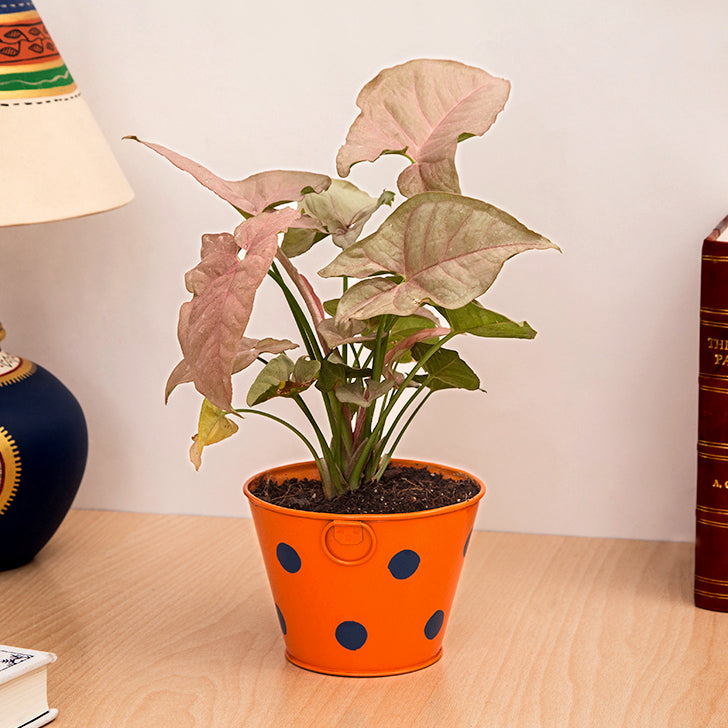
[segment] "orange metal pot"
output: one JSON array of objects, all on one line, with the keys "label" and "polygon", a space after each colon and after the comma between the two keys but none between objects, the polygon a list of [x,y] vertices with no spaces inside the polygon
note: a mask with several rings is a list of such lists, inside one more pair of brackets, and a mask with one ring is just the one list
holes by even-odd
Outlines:
[{"label": "orange metal pot", "polygon": [[298,463],[275,468],[254,476],[245,483],[244,494],[248,497],[286,647],[286,657],[297,666],[323,673],[352,676],[381,676],[410,672],[433,664],[442,655],[442,640],[480,499],[486,491],[482,482],[468,473],[444,466],[408,460],[393,460],[393,465],[420,466],[454,479],[472,478],[481,488],[478,494],[466,502],[437,509],[406,514],[368,515],[323,514],[283,508],[265,502],[255,496],[256,484],[264,479],[319,478],[314,462]]}]

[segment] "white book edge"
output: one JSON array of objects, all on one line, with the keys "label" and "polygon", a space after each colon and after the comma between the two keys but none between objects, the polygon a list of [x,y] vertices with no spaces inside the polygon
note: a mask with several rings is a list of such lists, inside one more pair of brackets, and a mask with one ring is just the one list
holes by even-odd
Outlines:
[{"label": "white book edge", "polygon": [[39,728],[46,725],[56,718],[58,714],[58,709],[49,709],[48,711],[37,718],[18,727],[21,728]]},{"label": "white book edge", "polygon": [[48,665],[56,660],[56,655],[52,653],[24,648],[18,648],[6,645],[0,645],[0,665],[2,665],[3,653],[9,653],[26,656],[27,658],[9,667],[0,668],[0,685],[10,681],[18,677]]}]

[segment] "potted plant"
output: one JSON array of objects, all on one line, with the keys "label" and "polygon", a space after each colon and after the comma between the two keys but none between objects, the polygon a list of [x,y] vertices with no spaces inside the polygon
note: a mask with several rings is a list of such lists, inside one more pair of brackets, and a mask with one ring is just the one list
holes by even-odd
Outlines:
[{"label": "potted plant", "polygon": [[[192,298],[180,308],[178,332],[183,358],[168,380],[166,396],[179,384],[192,382],[204,399],[189,457],[199,469],[203,449],[236,433],[239,420],[256,414],[277,421],[303,441],[313,460],[277,468],[250,478],[245,484],[290,661],[304,667],[333,674],[372,675],[406,672],[430,664],[440,656],[445,625],[483,487],[479,479],[450,467],[392,459],[395,449],[411,421],[435,392],[451,388],[479,391],[479,377],[450,345],[459,336],[534,338],[533,328],[485,308],[478,300],[492,284],[507,259],[522,251],[557,247],[495,206],[462,194],[454,161],[458,142],[487,132],[506,103],[510,82],[455,61],[419,59],[383,71],[364,87],[356,100],[360,110],[335,161],[339,180],[323,174],[280,170],[258,173],[239,181],[224,180],[193,161],[157,144],[142,142],[238,209],[243,219],[234,231],[202,236],[201,260],[185,277]],[[278,287],[289,308],[301,340],[248,337],[247,329],[257,290],[266,280]],[[372,197],[345,179],[354,163],[373,162],[385,154],[398,154],[409,163],[397,177],[398,205],[391,190]],[[342,280],[338,298],[322,301],[297,261],[322,240],[333,245],[334,259],[317,273]],[[288,398],[307,420],[311,434],[259,406],[275,397]],[[232,376],[254,367],[244,406],[233,404]],[[394,207],[377,229],[364,237],[364,226],[384,206]],[[318,396],[322,415],[315,414],[306,398]]]}]

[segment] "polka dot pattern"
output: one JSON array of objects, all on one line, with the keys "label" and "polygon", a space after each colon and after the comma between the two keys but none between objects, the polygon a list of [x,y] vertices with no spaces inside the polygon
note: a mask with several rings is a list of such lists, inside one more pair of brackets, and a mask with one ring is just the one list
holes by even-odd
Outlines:
[{"label": "polka dot pattern", "polygon": [[412,576],[418,568],[420,563],[420,556],[413,550],[406,549],[399,552],[393,556],[388,565],[388,569],[394,578],[400,580],[404,580]]},{"label": "polka dot pattern", "polygon": [[275,606],[279,622],[283,635],[287,635],[287,625],[284,617],[277,603]]},{"label": "polka dot pattern", "polygon": [[428,620],[424,628],[424,632],[427,639],[432,640],[438,635],[444,622],[445,613],[441,610],[436,610]]},{"label": "polka dot pattern", "polygon": [[348,650],[355,651],[363,647],[367,640],[368,636],[366,628],[358,622],[354,621],[346,621],[339,624],[336,629],[335,634],[336,640],[340,645]]},{"label": "polka dot pattern", "polygon": [[276,548],[276,555],[280,564],[285,571],[292,574],[297,573],[300,569],[302,564],[300,556],[294,548],[284,542],[280,542]]},{"label": "polka dot pattern", "polygon": [[[393,554],[386,563],[386,574],[388,579],[405,582],[422,570],[422,557],[415,549],[405,548]],[[333,636],[340,647],[348,651],[354,652],[365,648],[370,637],[365,620],[359,621],[350,619],[339,622],[333,629]],[[433,641],[441,634],[445,620],[445,610],[437,608],[425,619],[427,612],[418,619],[416,614],[412,614],[411,629],[426,640]],[[276,558],[283,570],[289,574],[296,574],[305,566],[298,550],[288,543],[282,541],[277,544],[275,551]],[[283,636],[288,634],[288,626],[282,610],[278,604],[275,604],[276,612]],[[463,543],[462,550],[462,558],[466,556],[472,533],[471,529]],[[422,573],[420,578],[427,578]],[[403,584],[402,589],[409,588]],[[375,625],[368,625],[373,629]],[[383,609],[388,608],[384,604]]]}]

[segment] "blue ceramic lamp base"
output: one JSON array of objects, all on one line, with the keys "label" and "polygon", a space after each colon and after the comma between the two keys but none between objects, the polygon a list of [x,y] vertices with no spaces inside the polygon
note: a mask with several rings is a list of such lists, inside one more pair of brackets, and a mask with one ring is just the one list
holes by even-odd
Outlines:
[{"label": "blue ceramic lamp base", "polygon": [[71,392],[51,373],[30,361],[0,351],[0,571],[15,568],[30,562],[52,537],[70,508],[81,481],[86,463],[88,447],[87,427],[81,407]]}]

